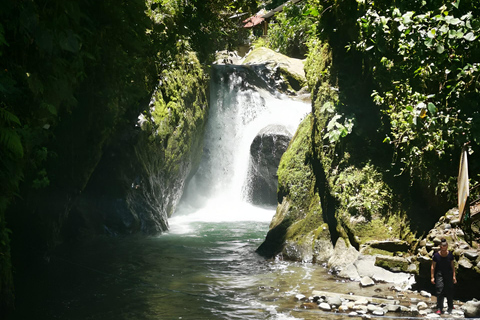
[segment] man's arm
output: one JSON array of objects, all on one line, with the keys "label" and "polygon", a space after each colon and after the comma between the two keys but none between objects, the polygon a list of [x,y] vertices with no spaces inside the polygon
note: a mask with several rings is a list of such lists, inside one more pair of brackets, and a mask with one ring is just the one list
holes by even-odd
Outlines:
[{"label": "man's arm", "polygon": [[[431,269],[431,283],[434,284],[435,284],[435,279],[434,275],[435,271],[436,262],[432,260]],[[456,281],[455,279],[454,281]]]},{"label": "man's arm", "polygon": [[455,267],[453,259],[451,262],[451,266],[453,273],[453,283],[456,284],[457,282],[456,278],[456,274]]}]

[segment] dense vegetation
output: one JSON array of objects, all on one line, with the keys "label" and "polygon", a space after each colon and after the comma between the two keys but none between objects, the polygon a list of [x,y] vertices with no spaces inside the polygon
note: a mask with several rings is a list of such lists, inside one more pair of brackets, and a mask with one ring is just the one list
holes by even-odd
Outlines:
[{"label": "dense vegetation", "polygon": [[[372,159],[398,181],[404,181],[407,190],[409,185],[427,190],[430,196],[454,206],[456,199],[456,181],[460,151],[465,144],[472,156],[478,151],[479,127],[478,95],[480,88],[478,84],[479,70],[478,66],[480,21],[478,17],[480,6],[474,1],[408,1],[398,2],[365,0],[332,2],[307,1],[283,11],[278,17],[277,24],[272,27],[267,45],[288,55],[294,55],[298,47],[292,49],[291,42],[310,43],[314,49],[322,43],[331,47],[332,61],[324,72],[331,72],[333,79],[330,83],[340,89],[338,99],[326,99],[317,107],[330,113],[329,122],[323,137],[333,143],[352,133],[343,143],[343,148],[353,147],[352,142],[361,140],[374,147],[368,150]],[[478,163],[470,161],[471,185],[478,181]]]},{"label": "dense vegetation", "polygon": [[[230,48],[242,39],[238,34],[238,20],[228,18],[238,12],[256,10],[256,1],[181,1],[177,0],[93,1],[52,1],[31,0],[4,2],[0,11],[0,189],[0,315],[13,303],[13,289],[10,253],[10,232],[6,213],[13,205],[16,209],[7,213],[17,238],[42,236],[36,243],[48,240],[54,245],[62,242],[62,225],[75,201],[88,184],[106,149],[124,129],[133,127],[140,113],[149,112],[149,102],[159,79],[172,73],[192,71],[193,75],[201,78],[192,81],[205,87],[193,89],[204,93],[206,84],[205,74],[216,50]],[[163,92],[164,114],[157,110],[156,121],[161,122],[172,102],[182,106],[183,94],[169,92],[173,87],[172,82],[164,79],[157,92]],[[181,65],[186,61],[198,61],[197,57],[183,59],[191,54],[197,55],[205,70],[200,72]],[[175,121],[184,114],[176,110]],[[24,222],[34,228],[27,231]],[[160,138],[165,144],[169,139]],[[44,208],[36,207],[40,202]]]}]

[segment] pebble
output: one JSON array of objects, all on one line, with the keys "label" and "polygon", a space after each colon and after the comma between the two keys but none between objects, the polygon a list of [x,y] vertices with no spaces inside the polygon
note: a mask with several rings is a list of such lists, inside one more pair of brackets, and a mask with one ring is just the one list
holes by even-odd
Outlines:
[{"label": "pebble", "polygon": [[319,304],[319,308],[326,311],[330,311],[331,309],[330,305],[328,303],[324,302],[323,302]]},{"label": "pebble", "polygon": [[433,313],[429,313],[431,314],[427,314],[426,317],[429,318],[441,318],[441,316],[437,314]]},{"label": "pebble", "polygon": [[421,301],[422,302],[418,302],[417,307],[418,310],[423,310],[428,309],[428,305],[425,302]]},{"label": "pebble", "polygon": [[424,297],[430,298],[431,297],[431,293],[430,293],[426,291],[422,290],[421,292],[420,290],[420,295]]},{"label": "pebble", "polygon": [[297,294],[295,297],[297,301],[302,301],[306,299],[306,296],[302,294]]},{"label": "pebble", "polygon": [[373,315],[378,316],[383,316],[385,313],[383,309],[377,309],[379,310],[374,310],[372,313]]}]

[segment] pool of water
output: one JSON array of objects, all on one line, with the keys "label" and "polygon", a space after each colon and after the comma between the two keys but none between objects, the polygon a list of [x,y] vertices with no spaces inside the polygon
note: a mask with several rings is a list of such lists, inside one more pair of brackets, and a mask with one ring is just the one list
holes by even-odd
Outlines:
[{"label": "pool of water", "polygon": [[372,295],[368,288],[360,288],[358,284],[339,280],[330,275],[324,266],[316,264],[287,262],[278,260],[266,260],[255,253],[255,249],[261,244],[268,229],[268,221],[189,221],[184,220],[171,223],[171,231],[155,237],[133,236],[118,238],[101,238],[80,247],[66,248],[46,259],[43,268],[35,269],[27,283],[23,283],[23,293],[19,296],[18,307],[14,319],[162,319],[330,319],[336,315],[301,309],[295,295],[301,293],[308,296],[314,290]]}]

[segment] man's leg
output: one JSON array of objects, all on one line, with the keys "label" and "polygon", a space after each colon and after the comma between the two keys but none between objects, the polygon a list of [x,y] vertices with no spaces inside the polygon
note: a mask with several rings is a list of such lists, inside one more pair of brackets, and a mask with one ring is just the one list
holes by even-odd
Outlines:
[{"label": "man's leg", "polygon": [[445,294],[444,293],[444,281],[443,277],[441,273],[437,273],[435,276],[435,283],[437,299],[437,309],[441,311],[443,311],[444,299]]}]

